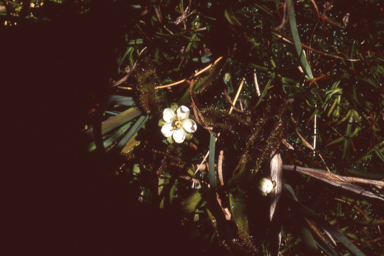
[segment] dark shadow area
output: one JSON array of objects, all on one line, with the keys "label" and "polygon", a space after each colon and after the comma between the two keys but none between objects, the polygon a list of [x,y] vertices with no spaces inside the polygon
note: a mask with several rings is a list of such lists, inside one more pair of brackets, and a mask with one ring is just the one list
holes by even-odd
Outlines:
[{"label": "dark shadow area", "polygon": [[112,11],[107,22],[91,15],[84,19],[59,20],[2,28],[0,45],[1,53],[0,79],[1,89],[1,202],[2,255],[154,255],[158,253],[176,255],[186,251],[184,245],[188,238],[182,235],[181,224],[170,213],[166,214],[154,209],[147,209],[137,205],[139,190],[135,188],[128,188],[128,181],[123,177],[114,176],[113,171],[106,168],[104,158],[87,156],[84,152],[86,145],[81,143],[80,130],[84,128],[88,112],[103,92],[116,69],[115,58],[121,39],[123,25]]}]

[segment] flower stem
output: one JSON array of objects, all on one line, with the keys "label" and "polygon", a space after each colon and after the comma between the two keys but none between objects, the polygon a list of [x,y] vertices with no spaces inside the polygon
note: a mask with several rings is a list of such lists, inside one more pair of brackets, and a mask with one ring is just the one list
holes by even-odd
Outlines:
[{"label": "flower stem", "polygon": [[216,133],[214,132],[212,132],[210,138],[210,145],[209,150],[210,148],[209,162],[208,160],[209,166],[209,175],[210,189],[212,190],[216,190],[215,173],[214,163],[215,159],[215,151]]}]

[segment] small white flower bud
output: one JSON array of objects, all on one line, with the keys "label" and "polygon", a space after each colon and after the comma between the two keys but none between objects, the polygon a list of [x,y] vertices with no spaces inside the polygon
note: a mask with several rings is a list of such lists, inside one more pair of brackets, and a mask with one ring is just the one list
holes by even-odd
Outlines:
[{"label": "small white flower bud", "polygon": [[265,196],[270,193],[273,189],[274,188],[273,183],[271,180],[266,178],[262,178],[259,182],[259,189],[262,193]]}]

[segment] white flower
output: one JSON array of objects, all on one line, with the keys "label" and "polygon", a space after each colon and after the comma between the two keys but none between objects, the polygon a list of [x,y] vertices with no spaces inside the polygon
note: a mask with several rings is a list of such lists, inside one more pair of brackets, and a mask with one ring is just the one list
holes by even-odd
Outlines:
[{"label": "white flower", "polygon": [[193,133],[196,131],[197,127],[196,123],[192,120],[188,118],[190,111],[186,106],[180,106],[176,111],[176,116],[172,109],[168,108],[164,109],[163,114],[163,119],[165,122],[161,129],[162,134],[167,138],[172,136],[174,141],[177,143],[182,143],[185,139],[187,133]]},{"label": "white flower", "polygon": [[270,193],[271,193],[274,187],[274,185],[272,181],[270,179],[266,178],[262,178],[259,183],[259,190],[263,193],[261,194],[265,196]]}]

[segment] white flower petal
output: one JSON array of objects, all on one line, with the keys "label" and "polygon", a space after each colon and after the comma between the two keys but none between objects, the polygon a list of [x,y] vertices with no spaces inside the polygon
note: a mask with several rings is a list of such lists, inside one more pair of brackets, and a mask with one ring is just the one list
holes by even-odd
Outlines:
[{"label": "white flower petal", "polygon": [[179,120],[183,120],[189,117],[190,111],[188,108],[188,107],[181,105],[183,106],[180,106],[177,110],[177,119]]},{"label": "white flower petal", "polygon": [[166,137],[168,137],[172,136],[173,132],[174,134],[174,130],[172,124],[173,123],[167,123],[163,125],[161,129],[162,134]]},{"label": "white flower petal", "polygon": [[168,123],[172,122],[175,117],[175,115],[174,111],[170,108],[166,108],[165,110],[164,108],[163,115],[163,120],[167,123]]},{"label": "white flower petal", "polygon": [[186,135],[186,131],[185,133],[184,129],[176,129],[173,133],[173,138],[176,143],[182,143],[185,139]]},{"label": "white flower petal", "polygon": [[190,119],[186,119],[181,122],[182,124],[182,126],[186,132],[190,133],[194,133],[196,131],[197,127],[196,123],[192,120]]},{"label": "white flower petal", "polygon": [[269,194],[273,189],[273,185],[272,181],[266,178],[262,178],[260,181],[259,186],[259,190],[264,193]]}]

